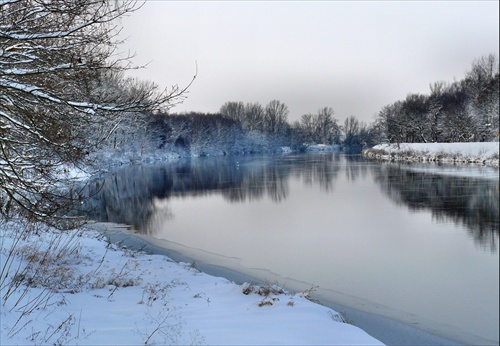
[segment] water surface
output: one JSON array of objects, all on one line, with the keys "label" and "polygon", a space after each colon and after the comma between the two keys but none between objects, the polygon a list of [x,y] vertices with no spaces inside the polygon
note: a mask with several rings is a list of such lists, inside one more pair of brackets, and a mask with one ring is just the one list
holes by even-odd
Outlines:
[{"label": "water surface", "polygon": [[155,237],[160,245],[180,252],[193,260],[220,265],[297,290],[315,287],[320,301],[330,301],[397,319],[442,336],[468,344],[499,344],[499,259],[498,252],[499,220],[499,186],[497,169],[475,166],[410,165],[367,161],[360,157],[326,153],[304,155],[201,158],[160,166],[134,166],[110,172],[94,202],[92,216],[95,220],[129,224],[138,232]]}]

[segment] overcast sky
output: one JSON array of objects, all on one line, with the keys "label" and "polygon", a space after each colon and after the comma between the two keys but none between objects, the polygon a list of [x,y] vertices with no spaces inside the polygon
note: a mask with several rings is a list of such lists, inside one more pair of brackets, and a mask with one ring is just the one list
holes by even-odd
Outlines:
[{"label": "overcast sky", "polygon": [[149,0],[139,11],[122,20],[122,35],[129,38],[120,50],[135,52],[134,64],[148,64],[146,69],[137,71],[132,74],[166,87],[176,84],[183,86],[189,83],[198,64],[198,75],[184,103],[174,108],[172,112],[194,111],[217,112],[226,101],[260,102],[264,107],[272,99],[278,99],[290,108],[289,121],[299,120],[302,114],[316,113],[318,109],[326,106],[334,108],[336,118],[341,122],[351,114],[369,123],[383,106],[405,98],[408,93],[429,93],[429,83],[440,80],[449,81],[462,78],[475,59],[491,53],[499,55],[499,1],[400,1],[307,1],[245,2],[239,1],[200,2]]}]

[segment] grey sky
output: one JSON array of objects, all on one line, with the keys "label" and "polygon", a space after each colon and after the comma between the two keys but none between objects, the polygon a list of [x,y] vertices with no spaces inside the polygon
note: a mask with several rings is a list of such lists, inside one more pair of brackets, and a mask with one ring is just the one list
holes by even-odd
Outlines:
[{"label": "grey sky", "polygon": [[349,114],[367,122],[385,105],[404,98],[410,92],[429,93],[429,83],[440,80],[451,81],[462,78],[474,59],[492,53],[499,55],[499,1],[434,2],[430,1],[401,2],[387,1],[317,1],[236,2],[226,1],[213,2],[161,1],[148,1],[138,12],[122,20],[124,37],[129,37],[120,50],[138,53],[133,62],[140,65],[149,63],[146,69],[136,71],[132,74],[152,81],[163,87],[174,85],[185,86],[195,73],[195,60],[198,65],[198,77],[190,89],[188,99],[171,112],[193,111],[216,112],[226,101],[260,102],[263,106],[275,98],[286,104],[290,109],[289,121],[298,120],[302,114],[315,112],[325,106],[334,108],[336,118],[343,121]]}]

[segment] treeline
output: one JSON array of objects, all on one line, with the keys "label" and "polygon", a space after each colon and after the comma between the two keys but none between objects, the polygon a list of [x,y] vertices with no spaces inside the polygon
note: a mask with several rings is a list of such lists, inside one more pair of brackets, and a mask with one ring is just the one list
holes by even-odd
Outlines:
[{"label": "treeline", "polygon": [[348,146],[359,145],[371,143],[372,137],[368,125],[351,116],[346,119],[343,125],[339,125],[338,120],[334,116],[334,110],[330,107],[325,107],[320,109],[314,114],[309,113],[302,115],[301,119],[291,124],[287,122],[288,111],[288,107],[284,104],[277,100],[273,100],[264,107],[258,103],[228,102],[221,107],[220,113],[239,122],[244,130],[251,131],[258,131],[268,135],[274,135],[278,134],[284,136],[291,137],[293,143],[299,143],[304,146],[318,144],[342,144]]},{"label": "treeline", "polygon": [[467,72],[464,79],[450,83],[438,82],[430,84],[430,94],[408,94],[407,98],[381,108],[373,123],[367,124],[350,115],[341,125],[331,107],[323,107],[315,113],[303,114],[300,119],[292,123],[288,121],[289,110],[287,105],[277,99],[265,104],[234,101],[224,103],[218,113],[207,113],[193,112],[180,114],[172,113],[147,113],[123,118],[107,142],[118,155],[156,155],[160,157],[168,153],[184,156],[219,156],[229,154],[241,154],[279,152],[285,146],[295,151],[302,151],[315,144],[335,145],[342,150],[355,153],[379,143],[492,141],[498,140],[499,118],[499,71],[497,59],[493,54],[473,61],[471,70]]},{"label": "treeline", "polygon": [[372,136],[368,126],[352,116],[346,119],[343,125],[339,125],[331,107],[325,107],[312,114],[303,115],[300,121],[289,124],[288,119],[289,110],[285,103],[273,99],[265,107],[258,103],[228,102],[222,105],[218,113],[208,113],[194,112],[178,114],[159,113],[155,114],[146,114],[123,119],[117,128],[109,138],[104,149],[113,151],[118,157],[133,156],[137,159],[141,156],[154,155],[159,157],[165,153],[175,154],[181,156],[219,156],[233,154],[243,154],[281,152],[284,146],[295,151],[305,151],[309,145],[319,144],[334,145],[349,151],[361,151],[362,145],[370,145]]},{"label": "treeline", "polygon": [[222,105],[218,113],[208,113],[194,112],[178,114],[174,113],[147,114],[140,118],[134,117],[131,121],[124,120],[107,143],[122,154],[136,152],[142,154],[151,153],[159,150],[184,156],[217,156],[229,154],[244,154],[282,151],[283,146],[296,151],[305,151],[307,146],[316,144],[337,145],[349,151],[361,151],[362,145],[371,145],[373,137],[368,125],[351,116],[345,120],[344,125],[339,125],[331,107],[325,107],[312,114],[304,114],[300,120],[290,124],[288,120],[289,109],[285,104],[277,100],[272,100],[265,107],[258,103],[228,102]]},{"label": "treeline", "polygon": [[293,147],[294,150],[300,150],[300,144],[294,141],[294,136],[287,132],[268,133],[244,128],[241,122],[220,113],[211,113],[191,112],[180,114],[170,114],[166,113],[148,114],[124,120],[108,140],[106,145],[96,155],[97,161],[103,157],[120,160],[144,161],[150,158],[161,159],[167,155],[177,155],[182,157],[195,156],[217,156],[258,153],[269,153],[281,151],[284,146]]},{"label": "treeline", "polygon": [[464,79],[448,83],[440,81],[430,85],[430,94],[408,94],[405,100],[401,100],[386,106],[380,111],[373,127],[376,142],[402,143],[425,142],[473,142],[498,140],[499,122],[499,64],[495,55],[491,54],[474,61],[470,70],[466,72]]}]

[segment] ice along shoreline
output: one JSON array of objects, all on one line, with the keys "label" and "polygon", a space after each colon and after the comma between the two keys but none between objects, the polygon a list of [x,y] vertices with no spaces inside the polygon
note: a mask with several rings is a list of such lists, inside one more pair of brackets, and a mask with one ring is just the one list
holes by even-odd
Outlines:
[{"label": "ice along shoreline", "polygon": [[[341,303],[323,299],[320,292],[322,288],[318,288],[318,294],[311,294],[312,298],[319,299],[317,303],[333,310],[342,312],[350,322],[357,327],[387,345],[461,345],[463,344],[444,336],[440,336],[395,319],[357,308]],[[152,255],[157,254],[166,256],[178,262],[196,263],[196,268],[210,276],[221,277],[237,284],[252,283],[256,285],[264,284],[267,279],[263,280],[251,275],[219,265],[211,264],[186,256],[179,251],[163,247],[154,237],[134,233],[130,226],[107,223],[95,223],[93,228],[106,235],[111,242],[117,243],[131,250],[140,250]],[[299,293],[286,289],[293,294]]]},{"label": "ice along shoreline", "polygon": [[221,277],[209,275],[193,267],[191,263],[177,262],[164,255],[148,254],[106,241],[103,235],[89,228],[85,228],[64,232],[42,225],[33,225],[35,232],[26,232],[21,220],[0,222],[0,259],[3,266],[0,290],[3,298],[0,314],[0,345],[50,344],[65,345],[184,344],[201,345],[207,344],[222,345],[250,344],[259,345],[323,344],[334,345],[381,345],[382,343],[361,329],[345,322],[336,311],[308,300],[307,294],[290,294],[278,285],[270,284],[259,286],[250,284],[240,285]]}]

